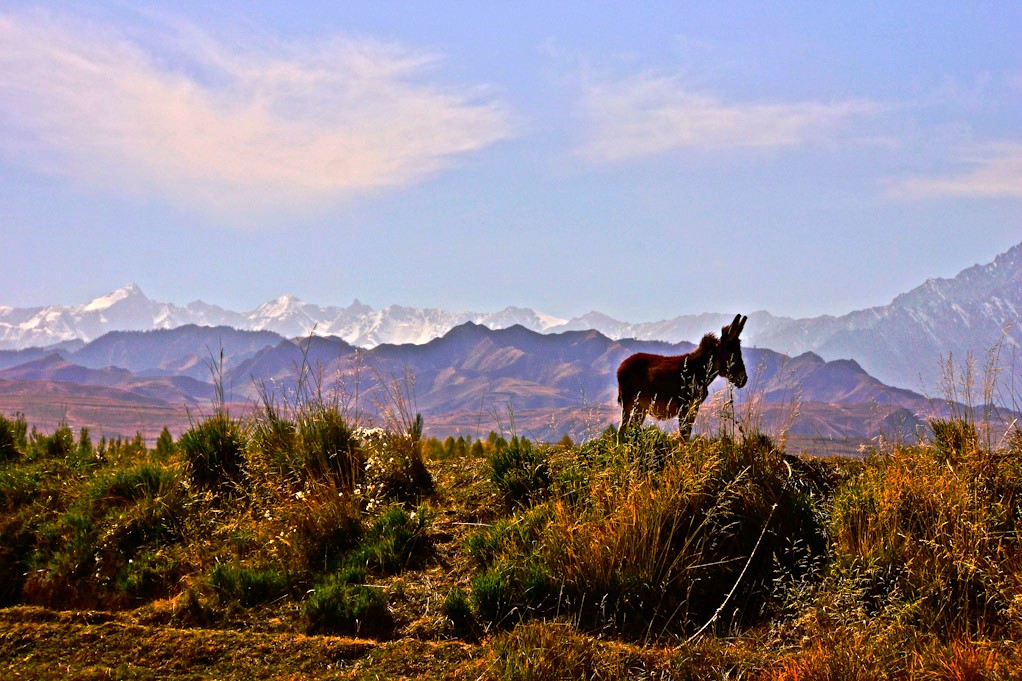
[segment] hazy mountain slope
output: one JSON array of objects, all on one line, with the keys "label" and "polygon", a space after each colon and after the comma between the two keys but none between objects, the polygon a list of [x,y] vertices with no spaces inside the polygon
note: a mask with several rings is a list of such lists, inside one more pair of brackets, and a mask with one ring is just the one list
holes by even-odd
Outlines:
[{"label": "hazy mountain slope", "polygon": [[275,333],[263,331],[242,331],[227,327],[210,327],[186,325],[171,329],[140,332],[111,332],[89,343],[77,351],[64,354],[71,360],[85,367],[98,368],[112,366],[152,374],[183,374],[202,381],[210,381],[212,377],[212,365],[220,362],[222,350],[225,365],[229,366],[241,362],[266,347],[278,344],[283,338]]},{"label": "hazy mountain slope", "polygon": [[270,388],[292,388],[301,380],[307,390],[315,391],[319,387],[329,386],[337,377],[338,368],[349,364],[358,349],[338,338],[317,336],[295,340],[281,340],[275,345],[266,347],[239,363],[228,365],[224,379],[234,394],[255,397],[264,384]]},{"label": "hazy mountain slope", "polygon": [[849,314],[816,340],[819,353],[825,357],[856,357],[867,370],[885,382],[909,386],[935,387],[940,377],[940,359],[950,354],[960,362],[971,354],[982,362],[987,352],[999,344],[1007,359],[1022,346],[1022,243],[985,265],[978,265],[963,271],[953,279],[933,279],[894,300],[890,306]]},{"label": "hazy mountain slope", "polygon": [[182,375],[155,378],[139,376],[125,369],[110,367],[99,369],[93,369],[73,364],[55,353],[21,365],[0,370],[0,378],[12,381],[38,381],[70,383],[86,386],[98,386],[114,388],[164,402],[189,403],[211,399],[213,390],[211,385]]}]

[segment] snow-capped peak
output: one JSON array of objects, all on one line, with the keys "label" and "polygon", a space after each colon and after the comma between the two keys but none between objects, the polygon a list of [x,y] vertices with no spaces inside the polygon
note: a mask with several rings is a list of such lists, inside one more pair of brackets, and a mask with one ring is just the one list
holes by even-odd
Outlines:
[{"label": "snow-capped peak", "polygon": [[271,300],[256,308],[255,313],[260,316],[271,317],[279,317],[294,313],[303,306],[303,302],[297,297],[291,294],[284,294],[275,299]]},{"label": "snow-capped peak", "polygon": [[98,297],[81,307],[82,312],[101,312],[110,308],[120,302],[133,298],[146,299],[146,297],[137,284],[131,283],[106,295]]}]

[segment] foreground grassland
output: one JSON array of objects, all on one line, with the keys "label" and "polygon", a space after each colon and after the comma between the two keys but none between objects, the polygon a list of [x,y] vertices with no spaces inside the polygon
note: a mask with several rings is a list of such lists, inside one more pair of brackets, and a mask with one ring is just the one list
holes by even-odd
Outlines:
[{"label": "foreground grassland", "polygon": [[936,421],[929,444],[885,447],[855,459],[787,455],[765,436],[698,438],[686,444],[648,427],[619,440],[613,433],[579,444],[538,445],[517,437],[473,442],[424,440],[419,419],[382,429],[357,429],[329,405],[310,404],[287,410],[268,407],[243,423],[219,411],[173,441],[167,432],[151,450],[141,440],[93,443],[85,432],[31,433],[21,419],[0,418],[0,678],[87,679],[209,678],[692,679],[1009,679],[1022,667],[1022,438],[1016,430],[993,445],[983,443],[967,420]]}]

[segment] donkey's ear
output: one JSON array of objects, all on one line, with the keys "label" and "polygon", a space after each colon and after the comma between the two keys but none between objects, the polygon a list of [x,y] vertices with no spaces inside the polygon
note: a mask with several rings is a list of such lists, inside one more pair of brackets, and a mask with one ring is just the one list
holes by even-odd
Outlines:
[{"label": "donkey's ear", "polygon": [[721,340],[729,340],[738,336],[740,330],[739,325],[741,316],[739,313],[729,325],[722,327],[721,334]]},{"label": "donkey's ear", "polygon": [[737,328],[733,322],[732,326],[736,338],[743,331],[748,318],[749,317],[740,315],[736,316]]}]

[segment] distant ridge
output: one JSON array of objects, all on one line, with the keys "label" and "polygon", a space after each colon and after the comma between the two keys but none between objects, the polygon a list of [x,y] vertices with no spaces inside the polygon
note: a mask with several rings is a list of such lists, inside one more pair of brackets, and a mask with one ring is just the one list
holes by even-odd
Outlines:
[{"label": "distant ridge", "polygon": [[[468,321],[426,344],[385,344],[362,350],[337,337],[285,338],[273,333],[191,325],[168,330],[111,333],[77,350],[32,357],[19,353],[22,363],[0,369],[0,413],[23,411],[33,423],[45,427],[61,421],[91,428],[98,434],[132,435],[136,427],[154,438],[165,424],[179,431],[211,405],[214,375],[209,362],[211,347],[218,347],[216,374],[233,409],[240,416],[265,400],[293,400],[301,384],[328,399],[338,398],[358,413],[378,415],[394,393],[381,388],[397,381],[411,411],[424,414],[429,434],[480,434],[511,427],[540,439],[556,439],[565,434],[591,436],[617,421],[615,370],[624,357],[638,350],[673,354],[690,350],[693,344],[611,339],[594,330],[541,334],[518,325],[496,331]],[[790,358],[767,349],[747,348],[743,353],[751,375],[750,386],[736,394],[737,400],[760,400],[765,426],[792,417],[791,433],[817,437],[858,438],[918,432],[923,417],[941,413],[942,405],[913,392],[884,385],[852,360],[827,361],[812,352]],[[102,366],[103,357],[132,366]],[[347,402],[357,394],[360,403]],[[797,399],[797,413],[790,410]]]},{"label": "distant ridge", "polygon": [[[269,332],[288,338],[310,335],[335,336],[354,346],[372,348],[382,344],[424,344],[469,321],[493,330],[519,326],[542,333],[593,329],[612,339],[656,340],[673,343],[698,340],[704,333],[726,324],[737,310],[681,316],[669,320],[641,323],[622,322],[595,311],[567,321],[527,308],[509,307],[494,313],[455,312],[397,306],[376,310],[356,300],[348,307],[322,307],[286,294],[246,312],[235,312],[199,301],[182,306],[150,300],[135,283],[82,305],[27,308],[0,307],[0,366],[4,365],[3,351],[92,341],[111,331],[138,331],[176,328],[189,325]],[[798,319],[775,316],[766,311],[750,312],[745,342],[793,355],[811,351],[828,360],[854,359],[868,372],[888,384],[935,392],[941,375],[941,360],[950,354],[961,363],[968,356],[982,358],[998,344],[1007,359],[1022,346],[1022,242],[986,264],[970,267],[951,279],[932,279],[897,297],[890,304],[841,315]]]}]

